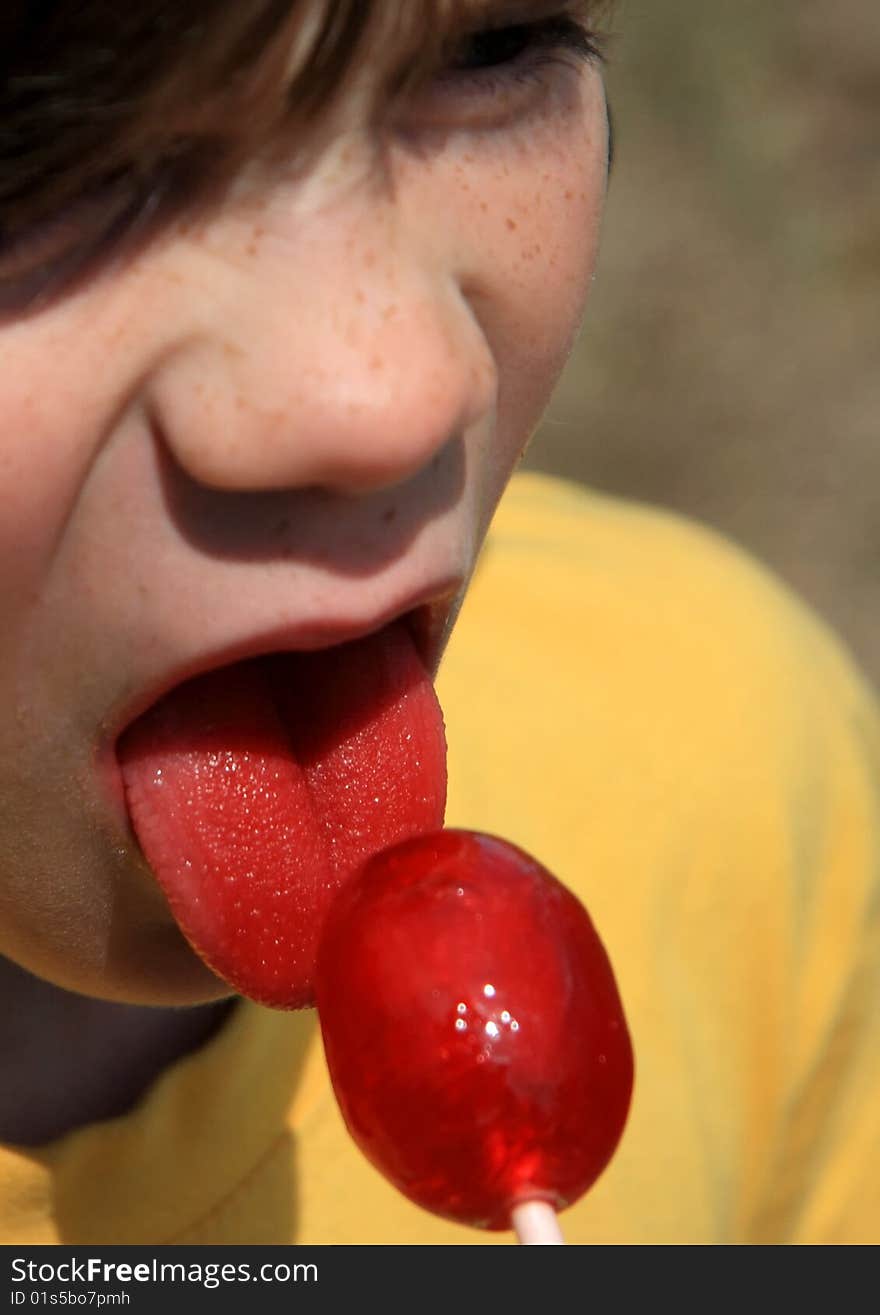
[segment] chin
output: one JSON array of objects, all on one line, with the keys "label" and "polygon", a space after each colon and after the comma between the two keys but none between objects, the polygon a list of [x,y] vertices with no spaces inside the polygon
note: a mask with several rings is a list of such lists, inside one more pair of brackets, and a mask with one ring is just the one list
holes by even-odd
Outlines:
[{"label": "chin", "polygon": [[[234,996],[233,988],[216,974],[196,955],[177,928],[177,926],[158,929],[155,936],[146,939],[141,935],[128,944],[122,939],[108,948],[107,960],[100,971],[91,973],[84,979],[85,993],[104,999],[121,1003],[162,1007],[192,1007],[216,1002]],[[83,985],[72,988],[82,992]]]},{"label": "chin", "polygon": [[147,933],[115,930],[103,948],[94,944],[73,946],[43,945],[26,955],[7,951],[7,968],[3,975],[22,973],[22,979],[37,979],[51,988],[109,1003],[164,1008],[185,1008],[211,1004],[234,996],[233,989],[209,969],[193,951],[174,925],[156,925]]}]

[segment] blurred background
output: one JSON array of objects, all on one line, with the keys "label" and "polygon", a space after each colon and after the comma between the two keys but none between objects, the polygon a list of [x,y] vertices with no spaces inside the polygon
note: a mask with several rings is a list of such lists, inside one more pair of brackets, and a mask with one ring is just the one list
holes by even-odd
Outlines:
[{"label": "blurred background", "polygon": [[835,626],[876,683],[880,676],[880,0],[620,0],[607,79],[615,120],[616,156],[599,271],[581,340],[525,463],[612,493],[673,508],[719,528],[770,565]]}]

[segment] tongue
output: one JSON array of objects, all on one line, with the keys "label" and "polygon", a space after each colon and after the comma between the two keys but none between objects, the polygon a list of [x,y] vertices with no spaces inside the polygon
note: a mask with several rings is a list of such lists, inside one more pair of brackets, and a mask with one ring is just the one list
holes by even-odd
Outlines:
[{"label": "tongue", "polygon": [[186,938],[209,966],[241,993],[274,1007],[293,1008],[311,1004],[315,953],[323,916],[337,888],[366,858],[396,841],[441,827],[445,803],[445,744],[442,717],[432,686],[404,624],[397,623],[371,636],[333,649],[255,659],[193,679],[173,691],[129,728],[117,747],[129,810],[136,835]]}]

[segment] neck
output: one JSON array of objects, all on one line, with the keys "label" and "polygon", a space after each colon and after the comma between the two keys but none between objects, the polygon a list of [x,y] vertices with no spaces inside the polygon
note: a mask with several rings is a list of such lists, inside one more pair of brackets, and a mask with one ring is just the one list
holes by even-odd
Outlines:
[{"label": "neck", "polygon": [[0,1140],[23,1146],[39,1146],[79,1127],[125,1113],[167,1067],[208,1040],[226,1018],[235,1002],[230,1000],[189,1008],[157,1008],[110,1003],[70,993],[35,977],[0,956],[0,1126]]}]

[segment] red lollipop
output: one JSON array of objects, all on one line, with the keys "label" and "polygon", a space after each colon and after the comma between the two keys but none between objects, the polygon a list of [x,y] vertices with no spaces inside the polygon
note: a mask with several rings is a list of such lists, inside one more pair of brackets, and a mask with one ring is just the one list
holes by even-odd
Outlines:
[{"label": "red lollipop", "polygon": [[[633,1078],[632,1049],[615,981],[605,949],[580,901],[534,860],[510,843],[477,833],[447,830],[405,841],[371,858],[331,904],[318,952],[316,996],[330,1076],[349,1132],[370,1161],[412,1201],[442,1216],[477,1227],[503,1230],[516,1224],[522,1240],[562,1240],[542,1233],[541,1218],[574,1202],[595,1182],[615,1151],[628,1114]],[[539,1236],[532,1236],[529,1219],[536,1214]]]}]

